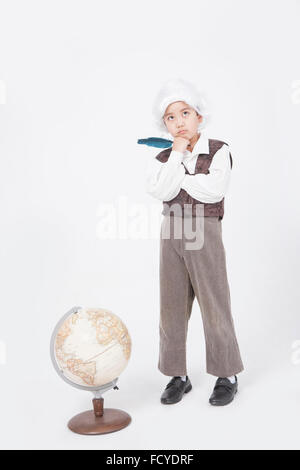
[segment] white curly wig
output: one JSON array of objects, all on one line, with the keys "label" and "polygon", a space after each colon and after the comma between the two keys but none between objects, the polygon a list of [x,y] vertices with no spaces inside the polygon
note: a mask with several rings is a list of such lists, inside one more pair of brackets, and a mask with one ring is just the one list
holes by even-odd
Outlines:
[{"label": "white curly wig", "polygon": [[206,107],[205,99],[194,84],[185,80],[178,78],[174,78],[166,81],[162,86],[154,100],[152,110],[154,117],[154,123],[159,132],[163,135],[167,135],[167,137],[173,139],[173,136],[169,133],[163,120],[163,116],[167,107],[172,103],[176,101],[183,101],[195,109],[197,113],[201,115],[203,119],[202,120],[198,127],[198,131],[205,128],[209,118],[209,114]]}]

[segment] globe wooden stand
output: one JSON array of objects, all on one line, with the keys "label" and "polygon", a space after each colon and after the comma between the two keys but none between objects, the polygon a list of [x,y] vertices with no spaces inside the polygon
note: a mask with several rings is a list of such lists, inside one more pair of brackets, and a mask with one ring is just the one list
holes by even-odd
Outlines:
[{"label": "globe wooden stand", "polygon": [[103,406],[104,398],[93,398],[93,409],[79,414],[73,417],[68,423],[68,428],[75,433],[89,435],[103,434],[117,431],[127,426],[131,422],[131,418],[129,414],[119,409],[105,408]]}]

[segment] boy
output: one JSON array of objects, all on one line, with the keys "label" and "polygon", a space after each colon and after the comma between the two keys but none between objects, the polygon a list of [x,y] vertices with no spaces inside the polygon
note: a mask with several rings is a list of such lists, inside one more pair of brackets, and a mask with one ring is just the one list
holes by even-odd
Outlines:
[{"label": "boy", "polygon": [[[201,309],[206,345],[206,369],[209,374],[218,377],[209,400],[209,404],[218,406],[230,403],[233,399],[237,390],[238,383],[236,375],[243,370],[243,366],[237,341],[231,314],[230,293],[227,277],[225,252],[222,240],[222,220],[224,213],[224,196],[228,188],[232,164],[232,160],[228,144],[219,140],[208,138],[202,130],[207,117],[198,91],[194,85],[186,81],[178,79],[167,81],[158,94],[154,104],[153,110],[159,130],[169,133],[173,139],[172,147],[163,150],[150,161],[147,172],[147,192],[163,202],[163,217],[160,239],[160,323],[159,327],[160,345],[158,368],[165,375],[172,376],[161,397],[161,404],[171,404],[179,402],[192,387],[186,368],[186,341],[188,324],[195,295]],[[193,226],[201,221],[204,240],[201,246],[196,248],[187,247],[188,235],[186,229],[182,229],[189,218]],[[181,228],[181,237],[175,236]],[[201,233],[197,228],[196,235]],[[168,236],[164,237],[168,228]]]}]

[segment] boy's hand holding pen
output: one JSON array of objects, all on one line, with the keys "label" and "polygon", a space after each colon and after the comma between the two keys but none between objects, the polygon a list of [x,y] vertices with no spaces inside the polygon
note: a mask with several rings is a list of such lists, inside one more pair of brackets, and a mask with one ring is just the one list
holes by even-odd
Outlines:
[{"label": "boy's hand holding pen", "polygon": [[173,145],[172,146],[172,150],[180,152],[184,152],[190,144],[190,140],[186,138],[179,135],[178,135],[174,137]]}]

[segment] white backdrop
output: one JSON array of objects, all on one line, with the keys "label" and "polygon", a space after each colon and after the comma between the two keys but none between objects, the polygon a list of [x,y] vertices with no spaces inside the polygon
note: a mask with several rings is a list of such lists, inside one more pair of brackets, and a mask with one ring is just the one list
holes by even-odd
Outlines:
[{"label": "white backdrop", "polygon": [[[0,1],[0,26],[1,288],[0,346],[1,400],[0,448],[208,449],[213,448],[299,448],[298,427],[300,397],[298,353],[300,336],[299,303],[299,154],[298,141],[300,116],[299,1],[188,0],[142,1]],[[199,306],[195,301],[188,332],[188,372],[194,388],[180,403],[169,408],[160,404],[159,397],[169,379],[157,370],[159,310],[159,227],[161,204],[145,192],[146,161],[158,151],[138,144],[136,139],[158,134],[152,124],[151,103],[162,82],[174,76],[194,81],[207,97],[212,117],[207,133],[210,137],[224,140],[232,146],[233,170],[222,223],[233,314],[245,370],[239,375],[239,392],[231,406],[216,408],[207,403],[216,379],[205,372],[205,348]],[[50,362],[49,343],[53,328],[62,315],[75,305],[107,308],[120,316],[130,330],[133,346],[130,362],[118,381],[119,390],[105,393],[105,406],[125,409],[133,418],[129,427],[117,433],[94,437],[75,436],[65,426],[70,417],[90,407],[91,394],[70,387],[59,379]],[[101,238],[99,221],[106,203],[116,216],[118,230],[114,239]],[[144,236],[120,235],[121,218],[127,228],[137,220],[133,213],[140,208],[148,215],[142,224],[151,222]]]}]

